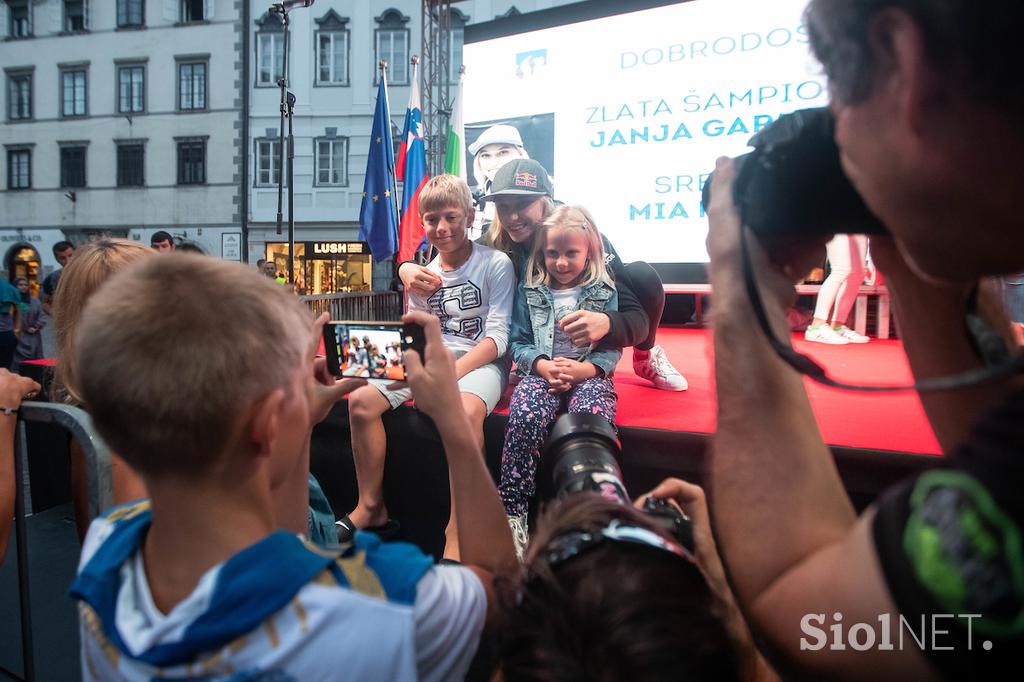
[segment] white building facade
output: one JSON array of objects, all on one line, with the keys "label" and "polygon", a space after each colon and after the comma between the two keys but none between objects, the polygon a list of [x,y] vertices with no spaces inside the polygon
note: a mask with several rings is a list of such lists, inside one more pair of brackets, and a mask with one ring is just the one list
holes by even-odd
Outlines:
[{"label": "white building facade", "polygon": [[[288,88],[296,97],[293,122],[295,144],[294,167],[294,203],[295,243],[300,244],[357,240],[359,229],[359,215],[380,60],[387,59],[390,111],[396,138],[401,131],[412,79],[410,56],[421,54],[421,2],[417,0],[319,0],[311,7],[290,12]],[[280,123],[280,91],[276,82],[284,52],[281,25],[265,0],[251,0],[249,147],[249,258],[252,262],[277,252],[279,262],[288,238],[286,198],[282,234],[277,234],[277,184]],[[469,0],[453,3],[452,88],[461,62],[462,27],[519,12],[523,13],[568,4],[570,0]],[[378,287],[385,283],[376,272]]]},{"label": "white building facade", "polygon": [[38,251],[43,275],[55,265],[50,248],[59,239],[80,243],[102,233],[148,242],[151,233],[165,229],[179,241],[194,243],[212,255],[241,259],[240,169],[242,0],[6,0],[0,3],[0,29],[8,39],[0,42],[0,62],[4,69],[4,124],[0,133],[5,155],[0,162],[0,248],[4,271],[12,271],[12,250],[29,246]]}]

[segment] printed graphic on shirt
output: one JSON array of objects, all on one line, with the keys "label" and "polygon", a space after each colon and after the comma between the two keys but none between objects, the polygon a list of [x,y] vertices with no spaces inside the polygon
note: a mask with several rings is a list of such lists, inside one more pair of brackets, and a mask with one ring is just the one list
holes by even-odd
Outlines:
[{"label": "printed graphic on shirt", "polygon": [[439,288],[427,301],[431,311],[439,319],[442,333],[458,336],[472,340],[477,340],[485,330],[485,320],[482,316],[462,317],[463,312],[481,307],[483,303],[481,289],[471,281],[460,284]]},{"label": "printed graphic on shirt", "polygon": [[559,323],[567,315],[573,312],[576,306],[575,301],[568,305],[556,303],[554,313],[555,323],[552,356],[576,359],[580,354],[580,348],[575,345],[572,340],[570,335],[562,329]]},{"label": "printed graphic on shirt", "polygon": [[986,634],[1003,635],[1024,631],[1024,589],[1019,582],[1024,570],[1020,532],[1016,524],[1000,507],[985,487],[975,478],[962,472],[939,471],[924,474],[916,484],[910,500],[911,511],[903,537],[904,549],[919,581],[949,613],[979,613],[984,615],[973,627]]}]

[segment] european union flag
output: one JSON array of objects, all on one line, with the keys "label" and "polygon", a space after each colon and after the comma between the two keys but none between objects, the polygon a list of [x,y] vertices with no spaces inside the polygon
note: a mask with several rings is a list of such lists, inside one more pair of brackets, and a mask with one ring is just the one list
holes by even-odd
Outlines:
[{"label": "european union flag", "polygon": [[368,242],[373,256],[378,261],[390,258],[396,253],[398,245],[398,218],[393,194],[395,166],[385,80],[381,78],[378,90],[376,107],[373,121],[360,215],[360,228],[359,239]]}]

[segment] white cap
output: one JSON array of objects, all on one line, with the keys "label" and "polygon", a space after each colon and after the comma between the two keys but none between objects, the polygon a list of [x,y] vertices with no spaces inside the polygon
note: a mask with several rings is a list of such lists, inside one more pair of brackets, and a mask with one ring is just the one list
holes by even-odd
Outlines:
[{"label": "white cap", "polygon": [[518,129],[510,125],[500,124],[489,127],[481,134],[474,143],[469,146],[469,151],[471,155],[475,156],[483,147],[494,144],[506,144],[520,147],[524,146]]}]

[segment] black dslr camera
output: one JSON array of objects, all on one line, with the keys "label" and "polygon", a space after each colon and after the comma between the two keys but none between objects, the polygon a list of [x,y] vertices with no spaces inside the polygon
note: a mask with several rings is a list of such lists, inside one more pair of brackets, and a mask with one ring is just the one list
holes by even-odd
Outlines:
[{"label": "black dslr camera", "polygon": [[[583,491],[595,492],[606,498],[628,506],[632,504],[623,482],[618,461],[621,455],[621,446],[614,431],[605,419],[597,415],[582,413],[567,413],[557,420],[544,446],[542,461],[542,472],[539,479],[541,496],[545,499],[568,496]],[[643,511],[661,528],[666,531],[683,547],[693,553],[694,547],[691,519],[665,500],[653,498],[645,500]]]},{"label": "black dslr camera", "polygon": [[[784,115],[754,135],[749,142],[755,150],[736,159],[736,176],[733,186],[733,200],[741,219],[763,242],[778,237],[827,237],[838,233],[861,234],[884,234],[886,229],[867,207],[842,170],[838,150],[834,140],[834,119],[827,108],[810,108]],[[711,183],[710,176],[703,188],[702,201],[705,213],[710,203]]]}]

